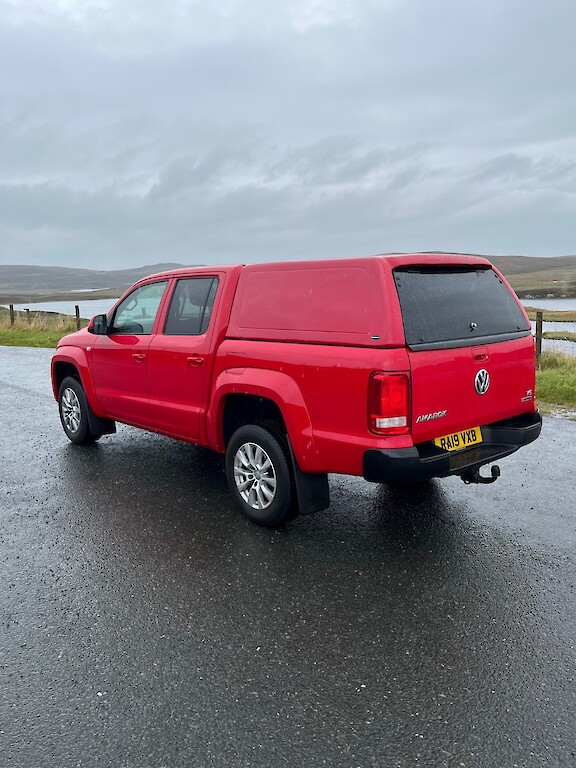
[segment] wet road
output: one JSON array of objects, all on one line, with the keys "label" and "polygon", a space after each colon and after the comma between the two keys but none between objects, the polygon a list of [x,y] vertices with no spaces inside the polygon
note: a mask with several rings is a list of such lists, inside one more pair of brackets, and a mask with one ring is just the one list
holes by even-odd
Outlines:
[{"label": "wet road", "polygon": [[0,348],[0,567],[1,571],[0,698],[1,764],[15,768],[244,766],[449,767],[575,766],[576,558],[576,423],[548,418],[540,441],[501,462],[502,477],[495,485],[470,487],[453,478],[406,492],[369,484],[359,479],[331,477],[332,508],[270,532],[246,522],[231,505],[219,456],[126,426],[91,449],[71,446],[60,427],[48,380],[49,351]]}]

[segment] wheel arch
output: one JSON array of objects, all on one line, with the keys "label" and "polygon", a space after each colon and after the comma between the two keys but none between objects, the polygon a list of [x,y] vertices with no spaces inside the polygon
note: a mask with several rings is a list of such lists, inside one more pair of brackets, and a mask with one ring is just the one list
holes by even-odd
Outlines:
[{"label": "wheel arch", "polygon": [[81,384],[83,388],[89,404],[95,413],[102,415],[93,385],[91,376],[86,357],[84,351],[74,347],[60,347],[52,359],[51,366],[51,370],[52,386],[55,399],[58,399],[58,392],[61,384],[66,376],[71,376],[77,379]]},{"label": "wheel arch", "polygon": [[311,420],[302,394],[296,382],[289,376],[281,372],[257,369],[228,369],[219,375],[215,381],[214,394],[208,414],[207,423],[208,443],[223,453],[229,440],[237,428],[249,423],[278,422],[285,430],[300,468],[308,472],[319,472],[318,457],[313,436]]},{"label": "wheel arch", "polygon": [[97,398],[86,359],[83,351],[73,347],[68,347],[61,353],[61,348],[58,349],[59,354],[54,356],[51,363],[51,377],[54,396],[57,401],[60,387],[66,377],[71,376],[79,382],[83,389],[88,405],[88,413],[90,428],[93,433],[108,434],[113,434],[116,430],[115,422],[104,415]]},{"label": "wheel arch", "polygon": [[52,380],[53,382],[53,390],[57,398],[57,395],[63,380],[67,377],[72,377],[77,379],[81,384],[82,382],[81,377],[77,366],[69,361],[59,360],[52,365],[53,376]]}]

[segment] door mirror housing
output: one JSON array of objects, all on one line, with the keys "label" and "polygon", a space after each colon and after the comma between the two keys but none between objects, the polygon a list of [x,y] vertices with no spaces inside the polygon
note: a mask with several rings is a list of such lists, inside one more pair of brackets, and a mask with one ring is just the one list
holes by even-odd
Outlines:
[{"label": "door mirror housing", "polygon": [[91,333],[98,335],[107,335],[108,332],[107,317],[104,313],[100,315],[97,315],[92,318],[89,323],[87,329]]}]

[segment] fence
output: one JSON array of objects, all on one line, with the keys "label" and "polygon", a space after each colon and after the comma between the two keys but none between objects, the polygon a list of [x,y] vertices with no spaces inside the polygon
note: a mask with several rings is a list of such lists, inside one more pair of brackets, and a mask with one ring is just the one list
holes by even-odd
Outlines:
[{"label": "fence", "polygon": [[[536,355],[537,363],[538,365],[542,349],[543,311],[538,310],[536,314]],[[76,326],[78,330],[81,326],[81,322],[79,305],[75,305],[75,310]],[[14,304],[9,304],[10,320],[11,325],[14,325],[15,321],[15,317]],[[27,308],[23,310],[26,314],[27,320],[30,324],[31,318],[30,309]]]},{"label": "fence", "polygon": [[543,311],[537,311],[536,316],[536,356],[537,366],[539,366],[540,357],[542,349],[542,340],[543,318]]},{"label": "fence", "polygon": [[[75,312],[76,326],[78,330],[81,328],[81,324],[80,311],[79,305],[75,305]],[[9,304],[10,323],[12,327],[15,323],[16,315],[13,304]],[[26,314],[26,318],[28,323],[32,323],[32,315],[29,308],[26,308],[23,310]]]}]

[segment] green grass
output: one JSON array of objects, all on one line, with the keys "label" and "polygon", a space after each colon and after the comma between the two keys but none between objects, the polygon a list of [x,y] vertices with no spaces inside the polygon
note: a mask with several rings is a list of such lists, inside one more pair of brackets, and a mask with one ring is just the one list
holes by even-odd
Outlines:
[{"label": "green grass", "polygon": [[548,339],[568,341],[576,342],[576,332],[556,332],[548,331],[543,333],[543,338]]},{"label": "green grass", "polygon": [[576,356],[552,351],[544,351],[540,358],[540,365],[537,372],[536,391],[537,400],[544,406],[544,411],[553,406],[559,406],[576,407]]},{"label": "green grass", "polygon": [[[35,313],[28,319],[24,313],[17,313],[14,325],[10,325],[9,312],[0,310],[0,346],[14,346],[55,348],[60,338],[68,333],[76,330],[75,318],[64,315]],[[536,397],[544,412],[554,411],[559,407],[576,408],[576,356],[547,350],[540,356],[540,364],[537,374]],[[576,333],[546,333],[546,338],[569,338],[576,341]],[[86,326],[86,320],[81,323]]]},{"label": "green grass", "polygon": [[530,320],[536,321],[536,315],[537,311],[543,311],[543,322],[576,322],[576,311],[572,310],[554,311],[556,310],[539,310],[535,307],[527,306],[525,309]]},{"label": "green grass", "polygon": [[[0,346],[19,346],[55,348],[60,338],[69,333],[76,330],[76,319],[69,316],[52,313],[30,313],[29,317],[23,312],[16,312],[14,324],[10,322],[9,311],[0,309]],[[86,325],[86,321],[81,321],[81,325]]]},{"label": "green grass", "polygon": [[55,348],[58,342],[64,333],[44,331],[37,331],[15,330],[13,331],[0,329],[0,346],[11,346],[49,348]]},{"label": "green grass", "polygon": [[511,274],[506,277],[518,295],[523,296],[527,294],[534,297],[545,298],[557,297],[558,298],[574,296],[576,291],[576,271],[573,266],[565,268],[542,269],[535,272]]}]

